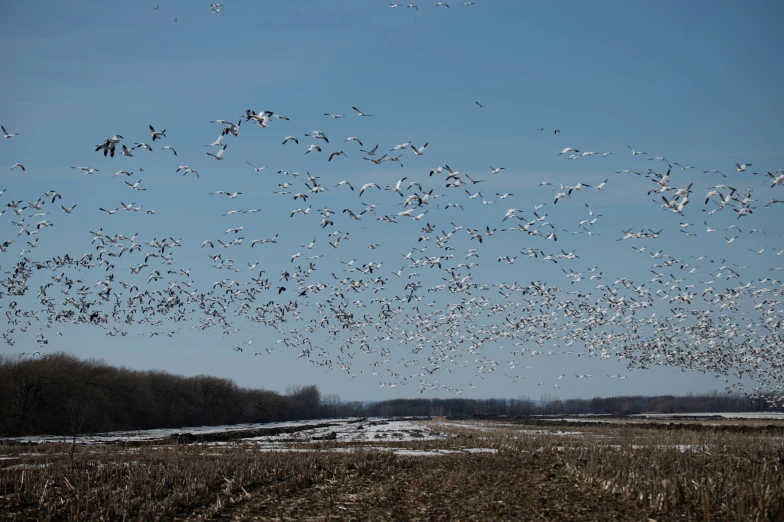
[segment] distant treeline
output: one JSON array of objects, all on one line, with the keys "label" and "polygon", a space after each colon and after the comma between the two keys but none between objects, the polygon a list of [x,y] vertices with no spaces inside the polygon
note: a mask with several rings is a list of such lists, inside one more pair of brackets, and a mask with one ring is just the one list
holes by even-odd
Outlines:
[{"label": "distant treeline", "polygon": [[776,408],[761,399],[751,399],[743,395],[714,392],[710,394],[681,396],[623,396],[603,398],[562,400],[556,395],[544,394],[536,401],[526,397],[515,399],[398,399],[373,403],[365,406],[364,411],[367,416],[498,416],[523,417],[533,415],[575,415],[598,414],[626,415],[637,413],[708,413],[774,411],[784,411],[784,408]]},{"label": "distant treeline", "polygon": [[63,352],[36,359],[0,357],[0,436],[32,435],[37,434],[65,435],[108,431],[267,422],[354,415],[354,406],[341,403],[337,396],[322,396],[316,386],[289,387],[284,395],[272,391],[239,387],[232,380],[206,376],[184,377],[160,371],[139,371],[111,366],[102,361],[82,360]]},{"label": "distant treeline", "polygon": [[369,403],[341,401],[337,395],[322,395],[316,386],[290,386],[281,394],[273,391],[238,387],[232,380],[203,375],[186,377],[159,371],[139,371],[111,366],[100,360],[81,360],[63,352],[36,359],[0,356],[0,436],[33,435],[37,434],[68,435],[109,431],[252,423],[351,416],[458,416],[493,415],[524,416],[538,414],[624,414],[642,412],[675,413],[710,412],[773,411],[763,400],[752,400],[744,396],[715,393],[706,395],[644,397],[638,396],[561,400],[555,395],[543,394],[537,402],[526,397],[518,399],[402,399]]}]

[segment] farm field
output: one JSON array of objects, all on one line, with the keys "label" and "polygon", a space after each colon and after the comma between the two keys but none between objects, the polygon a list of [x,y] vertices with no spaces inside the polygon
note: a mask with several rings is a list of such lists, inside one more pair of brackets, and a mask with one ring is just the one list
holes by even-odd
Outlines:
[{"label": "farm field", "polygon": [[480,520],[781,520],[784,515],[784,423],[778,420],[716,426],[692,419],[686,424],[627,422],[581,424],[504,419],[496,421],[429,419],[396,420],[356,418],[181,430],[99,435],[70,441],[60,439],[6,440],[0,448],[0,520]]}]

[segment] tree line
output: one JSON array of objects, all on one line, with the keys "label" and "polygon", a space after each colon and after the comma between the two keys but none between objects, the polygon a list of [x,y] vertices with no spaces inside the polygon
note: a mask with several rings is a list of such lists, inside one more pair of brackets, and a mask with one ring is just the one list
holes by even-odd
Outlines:
[{"label": "tree line", "polygon": [[375,402],[343,402],[336,394],[322,395],[317,386],[289,386],[281,393],[268,390],[239,387],[233,380],[205,375],[186,377],[161,371],[141,371],[111,366],[100,360],[81,360],[66,353],[56,353],[42,358],[0,357],[0,437],[43,434],[56,435],[211,425],[225,425],[353,416],[524,416],[540,414],[624,414],[644,412],[673,413],[708,412],[771,411],[771,407],[761,399],[753,400],[745,396],[715,393],[703,395],[646,397],[640,396],[560,400],[556,395],[544,394],[537,402],[525,396],[515,399],[400,399]]},{"label": "tree line", "polygon": [[784,411],[784,408],[774,406],[762,399],[752,399],[744,395],[715,392],[708,394],[690,394],[686,396],[624,396],[583,399],[577,398],[562,400],[556,395],[542,394],[538,401],[525,396],[515,399],[400,399],[377,402],[364,406],[365,414],[369,416],[451,416],[455,417],[492,416],[524,417],[534,415],[595,415],[599,414],[624,415],[639,413],[659,413],[664,414],[695,413],[760,412]]},{"label": "tree line", "polygon": [[231,380],[204,375],[186,377],[159,371],[141,371],[111,366],[100,360],[81,360],[63,352],[40,358],[0,357],[0,436],[12,436],[41,434],[68,435],[109,431],[285,421],[355,414],[353,405],[341,403],[339,397],[329,395],[322,397],[317,386],[290,386],[281,394],[270,390],[242,388]]}]

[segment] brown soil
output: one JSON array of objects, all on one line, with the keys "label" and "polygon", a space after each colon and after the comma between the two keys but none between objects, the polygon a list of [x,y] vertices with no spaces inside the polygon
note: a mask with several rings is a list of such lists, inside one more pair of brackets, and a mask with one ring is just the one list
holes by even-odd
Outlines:
[{"label": "brown soil", "polygon": [[[390,457],[395,461],[382,476],[375,472],[348,471],[341,476],[320,482],[279,499],[264,489],[253,491],[208,519],[216,521],[355,521],[448,520],[563,520],[570,521],[649,520],[648,512],[630,502],[620,502],[612,494],[579,484],[565,473],[551,457],[535,454],[521,454],[514,456],[506,454],[453,454],[437,456],[404,456]],[[205,520],[197,512],[181,520]]]}]

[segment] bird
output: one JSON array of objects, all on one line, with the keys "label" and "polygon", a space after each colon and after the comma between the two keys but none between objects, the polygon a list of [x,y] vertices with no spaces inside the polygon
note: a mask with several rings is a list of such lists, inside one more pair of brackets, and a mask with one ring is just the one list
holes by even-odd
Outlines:
[{"label": "bird", "polygon": [[380,188],[376,183],[372,182],[364,184],[361,188],[359,194],[361,197],[365,190],[369,189],[370,188],[376,188],[380,189]]},{"label": "bird", "polygon": [[748,167],[752,165],[752,164],[749,163],[739,164],[736,163],[736,166],[735,170],[739,172],[745,172],[747,168]]},{"label": "bird", "polygon": [[484,108],[482,107],[486,106],[477,101],[475,101],[476,106],[479,108]]},{"label": "bird", "polygon": [[372,116],[371,114],[367,114],[357,108],[353,106],[352,107],[352,108],[356,113],[358,116],[363,117],[368,117]]},{"label": "bird", "polygon": [[151,136],[153,141],[157,139],[161,139],[162,137],[166,137],[166,128],[162,131],[155,131],[155,130],[152,125],[149,125],[150,131],[149,137],[150,136]]},{"label": "bird", "polygon": [[216,153],[218,154],[214,154],[207,152],[207,155],[215,159],[216,160],[221,160],[223,159],[222,155],[226,149],[227,145],[223,145],[223,147]]},{"label": "bird", "polygon": [[377,144],[370,150],[366,150],[360,149],[360,153],[361,152],[369,156],[374,156],[377,150],[379,145]]},{"label": "bird", "polygon": [[254,170],[255,172],[259,172],[267,168],[266,166],[264,167],[256,167],[252,164],[251,163],[246,161],[247,164],[251,166]]},{"label": "bird", "polygon": [[14,163],[11,168],[10,171],[14,170],[14,168],[19,167],[20,167],[22,171],[24,171],[26,170],[24,166],[20,163]]},{"label": "bird", "polygon": [[492,174],[496,174],[500,173],[501,170],[505,170],[505,168],[504,167],[494,168],[491,166],[490,168],[492,172]]},{"label": "bird", "polygon": [[356,137],[350,137],[345,140],[344,141],[344,142],[353,141],[357,141],[360,146],[364,146],[363,145],[360,139]]},{"label": "bird", "polygon": [[166,146],[165,146],[160,150],[167,150],[167,149],[172,151],[176,157],[177,155],[177,153],[173,146],[168,145]]},{"label": "bird", "polygon": [[293,141],[298,144],[298,138],[297,138],[294,136],[286,136],[283,141],[282,144],[284,145],[289,141]]},{"label": "bird", "polygon": [[307,150],[305,153],[305,154],[309,154],[311,151],[315,150],[319,152],[323,151],[322,150],[321,147],[316,144],[312,144],[310,145],[309,145]]},{"label": "bird", "polygon": [[99,169],[97,169],[90,167],[81,167],[73,166],[72,169],[76,169],[81,170],[87,174],[92,174],[95,172],[99,172]]},{"label": "bird", "polygon": [[647,154],[647,152],[643,152],[637,151],[630,146],[627,145],[627,147],[631,149],[633,156],[634,156],[642,154]]},{"label": "bird", "polygon": [[341,150],[337,151],[335,151],[330,153],[328,160],[329,161],[331,161],[333,157],[340,155],[347,157],[345,153]]},{"label": "bird", "polygon": [[5,128],[5,127],[0,125],[0,129],[2,129],[3,137],[7,139],[10,138],[17,136],[18,136],[18,133],[8,133]]},{"label": "bird", "polygon": [[417,149],[417,148],[412,145],[410,148],[413,153],[420,156],[424,154],[425,149],[428,145],[427,141],[424,145]]}]

